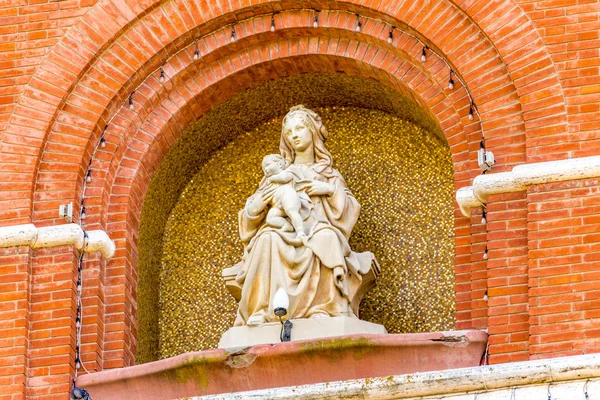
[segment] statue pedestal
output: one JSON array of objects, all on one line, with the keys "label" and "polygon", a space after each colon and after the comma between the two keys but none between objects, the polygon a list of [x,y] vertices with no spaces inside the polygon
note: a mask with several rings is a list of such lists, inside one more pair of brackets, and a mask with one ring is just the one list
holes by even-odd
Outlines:
[{"label": "statue pedestal", "polygon": [[[409,334],[357,335],[341,337],[258,345],[242,349],[230,350],[218,349],[187,353],[150,363],[80,375],[76,384],[86,389],[94,399],[111,400],[153,400],[176,399],[212,395],[216,398],[259,398],[242,393],[234,395],[230,393],[285,387],[298,390],[297,395],[302,396],[301,385],[362,379],[373,379],[377,382],[389,383],[396,390],[394,398],[407,398],[406,390],[416,386],[428,384],[414,373],[478,366],[486,349],[487,333],[480,331],[453,331]],[[362,387],[364,397],[391,398],[378,385],[372,392],[369,383],[354,381],[346,383],[353,388]],[[440,384],[453,385],[453,381],[449,378]],[[473,379],[481,379],[480,372]]]},{"label": "statue pedestal", "polygon": [[[383,326],[354,318],[343,316],[339,317],[314,319],[292,319],[293,327],[291,331],[291,341],[316,339],[342,336],[366,334],[383,334],[387,333]],[[273,323],[269,323],[258,326],[243,326],[231,328],[224,333],[219,343],[218,348],[227,349],[254,346],[252,345],[279,343],[280,341],[281,324],[278,322]]]}]

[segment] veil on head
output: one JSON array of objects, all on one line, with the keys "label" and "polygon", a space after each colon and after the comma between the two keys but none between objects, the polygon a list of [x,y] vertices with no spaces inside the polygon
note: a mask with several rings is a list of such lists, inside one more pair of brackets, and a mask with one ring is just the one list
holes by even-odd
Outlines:
[{"label": "veil on head", "polygon": [[280,141],[280,153],[289,163],[293,163],[295,156],[294,151],[287,141],[286,136],[286,123],[293,117],[299,117],[310,131],[312,135],[315,159],[315,163],[320,167],[317,172],[321,172],[332,165],[332,157],[330,153],[326,148],[324,144],[328,136],[327,130],[323,124],[321,118],[313,111],[300,104],[291,108],[284,118],[282,124],[282,131]]}]

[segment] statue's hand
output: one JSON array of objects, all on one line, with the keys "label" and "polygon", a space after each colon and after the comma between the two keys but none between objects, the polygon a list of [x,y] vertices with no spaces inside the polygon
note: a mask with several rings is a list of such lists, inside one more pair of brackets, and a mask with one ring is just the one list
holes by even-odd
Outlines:
[{"label": "statue's hand", "polygon": [[257,192],[251,202],[248,203],[246,207],[247,211],[251,216],[255,216],[259,215],[272,200],[274,193],[277,188],[277,185],[267,185],[262,189]]},{"label": "statue's hand", "polygon": [[310,196],[332,196],[335,190],[335,185],[330,183],[313,180],[313,181],[306,183],[305,186],[306,193]]}]

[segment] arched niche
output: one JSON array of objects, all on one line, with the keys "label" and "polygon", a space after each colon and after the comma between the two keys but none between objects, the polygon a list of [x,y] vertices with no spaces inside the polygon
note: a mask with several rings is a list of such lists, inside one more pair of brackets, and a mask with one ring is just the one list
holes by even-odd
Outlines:
[{"label": "arched niche", "polygon": [[[365,212],[353,235],[353,246],[377,245],[377,238],[393,237],[397,247],[411,251],[392,253],[404,259],[389,260],[388,254],[381,254],[384,271],[382,278],[393,289],[376,291],[366,298],[362,308],[370,320],[386,323],[395,331],[418,331],[452,328],[454,304],[453,285],[453,169],[448,146],[438,125],[424,109],[412,100],[373,80],[333,73],[317,73],[300,75],[270,82],[241,93],[213,109],[195,124],[170,150],[152,179],[142,209],[138,250],[139,256],[137,362],[142,363],[181,352],[209,348],[236,308],[223,284],[212,302],[204,286],[219,290],[219,270],[241,256],[241,244],[236,242],[235,213],[253,189],[260,168],[254,159],[276,149],[278,119],[293,105],[301,104],[321,110],[326,122],[333,123],[330,144],[338,167],[357,188],[356,197],[367,196],[367,183],[361,176],[376,176],[378,201],[371,205],[367,197],[363,200]],[[438,175],[445,175],[445,190],[422,183],[412,200],[414,207],[406,207],[406,194],[409,186],[387,193],[384,184],[399,185],[396,175],[400,164],[410,159],[414,169],[403,173],[419,177],[420,172],[436,169]],[[412,276],[405,282],[400,282],[409,275],[407,265],[419,263],[419,257],[430,263],[429,271],[439,267],[443,273],[437,285],[444,290],[435,290],[436,281],[422,276],[422,281],[435,288],[428,295]],[[206,182],[226,200],[212,199],[214,208],[220,210],[207,219],[207,211],[189,201]],[[427,226],[438,226],[430,248],[448,256],[438,265],[431,264],[432,257],[413,251],[420,246],[411,239],[424,240],[425,236],[413,232],[427,232]],[[356,133],[356,124],[378,123],[398,129],[397,147],[390,147],[390,130],[380,134],[378,146],[372,132]],[[201,238],[198,229],[203,232],[217,232],[224,256],[212,261],[213,256],[197,254],[198,247],[208,247],[215,251],[215,244]],[[201,274],[190,273],[186,281],[184,264],[191,265],[195,256],[198,268],[206,262],[211,265],[204,282]],[[424,217],[416,203],[423,205],[440,197],[442,206],[435,216]],[[426,301],[446,313],[434,323],[425,314],[417,316]],[[369,146],[375,149],[373,159],[395,155],[397,160],[380,160],[372,163],[374,171],[365,170]],[[420,218],[412,222],[413,234],[398,227],[411,212]],[[201,343],[191,339],[203,334],[203,327],[212,326],[211,339]],[[420,138],[419,149],[410,147],[409,131]],[[385,212],[378,214],[368,207],[381,207],[387,196],[390,200]],[[202,318],[189,320],[195,309],[208,312]],[[180,321],[178,331],[169,333],[167,327],[175,321]],[[181,281],[180,288],[192,296],[177,296],[177,280]],[[190,231],[187,237],[181,230],[188,218]],[[419,295],[420,300],[401,293],[407,291]],[[400,304],[411,317],[400,316]],[[356,119],[349,118],[349,108],[355,109]],[[386,297],[397,306],[384,307]],[[376,218],[386,218],[387,224],[377,224]],[[185,239],[177,244],[172,240],[183,235]],[[198,222],[202,215],[210,224]],[[404,153],[411,156],[405,160],[399,160]],[[238,163],[237,167],[231,158],[233,154]],[[335,119],[343,113],[347,118]],[[176,263],[176,271],[168,270]],[[439,306],[447,298],[445,308]]]}]

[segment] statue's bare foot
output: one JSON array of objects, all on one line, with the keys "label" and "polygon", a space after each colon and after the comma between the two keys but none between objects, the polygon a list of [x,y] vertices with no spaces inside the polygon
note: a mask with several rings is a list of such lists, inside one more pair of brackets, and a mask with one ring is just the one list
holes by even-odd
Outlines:
[{"label": "statue's bare foot", "polygon": [[250,316],[247,322],[247,325],[250,326],[256,326],[266,323],[264,315],[259,314],[255,314],[251,316]]},{"label": "statue's bare foot", "polygon": [[313,314],[308,318],[311,319],[321,319],[330,318],[330,315],[324,312],[321,312]]},{"label": "statue's bare foot", "polygon": [[285,232],[292,232],[294,231],[294,227],[288,222],[284,222],[286,223],[282,226],[282,230]]}]

